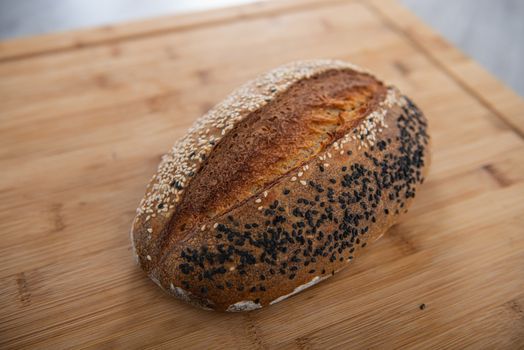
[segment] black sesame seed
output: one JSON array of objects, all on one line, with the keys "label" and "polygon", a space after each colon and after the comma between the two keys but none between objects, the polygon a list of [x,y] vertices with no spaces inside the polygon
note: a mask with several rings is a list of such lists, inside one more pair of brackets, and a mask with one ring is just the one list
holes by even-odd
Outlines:
[{"label": "black sesame seed", "polygon": [[192,270],[193,272],[193,267],[188,264],[184,263],[180,265],[179,266],[180,270],[185,274],[189,274]]},{"label": "black sesame seed", "polygon": [[[180,254],[185,263],[177,267],[185,274],[191,274],[199,280],[207,279],[212,280],[215,274],[226,273],[225,263],[238,261],[237,272],[241,275],[246,275],[247,266],[256,262],[261,262],[273,267],[267,272],[273,275],[277,273],[295,275],[299,268],[316,262],[316,257],[321,256],[328,258],[332,261],[343,261],[346,250],[350,255],[346,259],[351,260],[356,245],[367,246],[360,236],[366,234],[369,228],[366,223],[377,223],[377,208],[381,207],[383,197],[398,202],[397,209],[381,209],[388,215],[390,210],[405,209],[405,200],[415,196],[415,186],[423,181],[421,169],[424,165],[424,154],[428,139],[425,129],[425,121],[414,105],[406,99],[407,103],[404,114],[397,118],[397,127],[400,132],[395,145],[388,146],[392,141],[379,140],[374,148],[381,151],[378,155],[363,151],[369,161],[365,165],[357,163],[341,167],[343,174],[336,177],[319,179],[318,182],[308,181],[309,185],[315,192],[296,201],[298,205],[288,208],[292,215],[285,215],[288,210],[274,202],[261,213],[265,215],[265,229],[260,231],[250,229],[260,227],[257,223],[243,224],[242,231],[238,231],[239,223],[228,216],[231,226],[217,225],[215,237],[222,242],[212,247],[204,247],[198,250],[187,248]],[[331,183],[339,183],[348,190],[339,192],[327,186]],[[259,275],[258,282],[264,281],[265,275]],[[292,262],[291,266],[281,264],[282,261]],[[290,194],[290,189],[283,189],[283,194]],[[234,285],[230,282],[225,282],[228,289]],[[386,152],[387,147],[392,147],[391,153]],[[170,185],[176,187],[177,183],[173,181]],[[256,257],[252,255],[252,251],[257,251]]]}]

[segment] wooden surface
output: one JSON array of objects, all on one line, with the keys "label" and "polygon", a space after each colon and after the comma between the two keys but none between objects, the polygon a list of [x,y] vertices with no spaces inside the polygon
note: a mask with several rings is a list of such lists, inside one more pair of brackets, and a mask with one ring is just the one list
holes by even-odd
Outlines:
[{"label": "wooden surface", "polygon": [[524,66],[522,62],[524,58],[524,32],[524,0],[458,0],[444,6],[441,0],[400,0],[400,3],[406,6],[432,28],[467,54],[472,57],[490,72],[514,89],[520,96],[524,96]]},{"label": "wooden surface", "polygon": [[[4,43],[0,44],[0,348],[108,348],[278,348],[301,349],[352,348],[524,348],[524,103],[512,92],[440,38],[393,1],[374,0],[367,2],[352,0],[265,3],[195,15]],[[433,167],[408,216],[342,273],[280,304],[248,314],[224,314],[201,311],[164,295],[132,262],[128,234],[134,211],[161,156],[197,117],[241,83],[270,68],[294,59],[336,57],[367,67],[411,96],[428,115],[433,141]]]}]

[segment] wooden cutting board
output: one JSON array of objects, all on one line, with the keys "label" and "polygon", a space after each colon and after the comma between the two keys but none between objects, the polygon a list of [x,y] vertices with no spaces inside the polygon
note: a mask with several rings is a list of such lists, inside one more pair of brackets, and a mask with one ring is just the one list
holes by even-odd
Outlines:
[{"label": "wooden cutting board", "polygon": [[[260,348],[311,349],[342,348],[524,348],[524,101],[435,34],[394,1],[310,1],[274,2],[104,28],[0,43],[0,348],[94,348],[98,349],[167,348]],[[135,266],[131,254],[128,233],[136,207],[161,157],[197,118],[238,85],[268,69],[292,60],[321,57],[345,59],[370,69],[389,82],[395,83],[418,103],[429,118],[434,148],[432,170],[407,217],[342,273],[273,307],[246,314],[223,314],[198,310],[164,294]]]}]

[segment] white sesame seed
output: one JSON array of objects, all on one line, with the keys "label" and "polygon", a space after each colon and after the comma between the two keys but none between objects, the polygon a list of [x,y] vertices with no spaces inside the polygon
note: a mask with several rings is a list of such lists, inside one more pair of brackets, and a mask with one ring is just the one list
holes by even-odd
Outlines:
[{"label": "white sesame seed", "polygon": [[206,229],[206,225],[204,225],[201,227],[201,231],[204,231]]},{"label": "white sesame seed", "polygon": [[300,183],[305,186],[307,185],[307,182],[303,180],[301,180]]},{"label": "white sesame seed", "polygon": [[296,175],[295,177],[294,175],[291,179],[291,181],[296,181],[297,179]]},{"label": "white sesame seed", "polygon": [[147,260],[151,261],[152,259],[150,255],[148,255],[146,256]]},{"label": "white sesame seed", "polygon": [[259,198],[258,197],[255,201],[255,203],[261,203],[262,200]]},{"label": "white sesame seed", "polygon": [[259,211],[263,209],[263,206],[259,206],[258,209]]},{"label": "white sesame seed", "polygon": [[213,226],[213,228],[217,228],[218,227],[218,223],[215,223]]},{"label": "white sesame seed", "polygon": [[152,228],[148,228],[147,231],[148,233],[152,233],[153,232]]},{"label": "white sesame seed", "polygon": [[303,172],[301,171],[299,172],[298,173],[298,177],[301,177],[303,174]]},{"label": "white sesame seed", "polygon": [[264,197],[267,197],[268,196],[268,192],[266,191],[263,192]]}]

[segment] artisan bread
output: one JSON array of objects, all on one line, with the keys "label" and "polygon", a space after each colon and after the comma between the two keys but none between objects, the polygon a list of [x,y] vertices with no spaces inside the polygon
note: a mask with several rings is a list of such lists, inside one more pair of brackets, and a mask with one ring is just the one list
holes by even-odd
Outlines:
[{"label": "artisan bread", "polygon": [[368,73],[346,62],[327,60],[293,62],[262,75],[238,89],[197,121],[163,158],[141,201],[131,232],[134,254],[139,265],[155,283],[172,295],[202,308],[223,311],[248,311],[274,304],[333,275],[352,261],[406,212],[425,176],[429,163],[429,139],[425,117],[417,107],[394,87],[386,85]]}]

